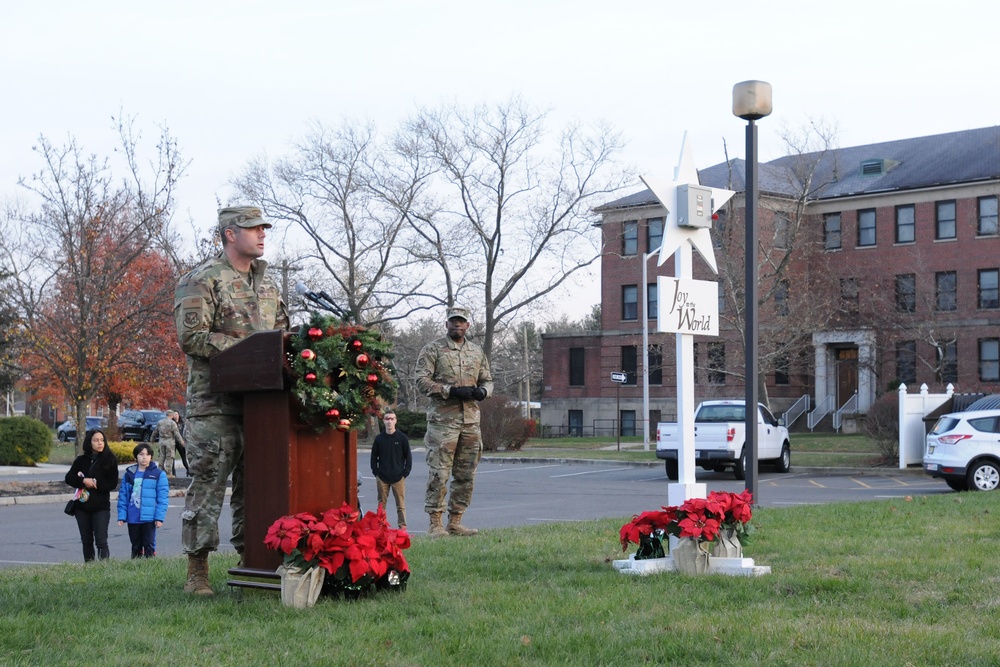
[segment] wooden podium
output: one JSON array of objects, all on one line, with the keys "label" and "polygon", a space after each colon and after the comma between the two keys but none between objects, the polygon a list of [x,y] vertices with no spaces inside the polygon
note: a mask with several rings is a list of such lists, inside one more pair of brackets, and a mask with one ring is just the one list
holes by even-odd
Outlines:
[{"label": "wooden podium", "polygon": [[282,553],[264,548],[264,539],[271,524],[281,516],[304,512],[318,514],[330,508],[338,508],[345,502],[357,509],[357,433],[327,429],[321,432],[299,422],[299,408],[290,390],[292,383],[286,360],[287,345],[282,330],[256,332],[210,360],[210,387],[212,391],[242,394],[244,403],[245,547],[242,567],[231,569],[229,585],[259,588],[280,588],[280,584],[255,581],[260,579],[277,580],[276,568],[284,561]]}]

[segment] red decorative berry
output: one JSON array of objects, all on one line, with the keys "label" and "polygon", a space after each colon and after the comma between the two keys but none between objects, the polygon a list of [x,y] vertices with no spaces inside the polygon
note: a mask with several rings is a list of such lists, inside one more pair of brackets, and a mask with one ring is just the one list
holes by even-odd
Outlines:
[{"label": "red decorative berry", "polygon": [[300,354],[302,358],[306,361],[310,361],[314,360],[317,356],[315,352],[310,349],[304,349]]},{"label": "red decorative berry", "polygon": [[365,368],[369,363],[370,359],[368,355],[363,353],[357,355],[355,359],[355,363],[358,368]]},{"label": "red decorative berry", "polygon": [[366,378],[368,383],[372,385],[376,384],[379,380],[379,376],[377,374],[373,373],[369,373]]},{"label": "red decorative berry", "polygon": [[323,329],[313,327],[308,330],[307,335],[311,340],[320,340],[323,336]]},{"label": "red decorative berry", "polygon": [[316,382],[317,378],[316,373],[311,372],[307,372],[304,376],[304,381],[311,384]]},{"label": "red decorative berry", "polygon": [[353,339],[350,343],[350,349],[356,352],[360,352],[363,348],[363,342],[359,339]]},{"label": "red decorative berry", "polygon": [[335,408],[331,408],[326,412],[326,416],[328,420],[332,422],[339,420],[340,416],[340,411]]}]

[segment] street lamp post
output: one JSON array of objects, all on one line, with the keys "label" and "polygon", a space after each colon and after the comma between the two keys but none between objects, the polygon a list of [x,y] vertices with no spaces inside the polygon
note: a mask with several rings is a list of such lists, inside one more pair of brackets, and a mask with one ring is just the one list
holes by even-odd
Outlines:
[{"label": "street lamp post", "polygon": [[[643,380],[643,450],[648,452],[650,447],[649,398],[649,360],[648,323],[649,319],[648,306],[648,291],[647,262],[649,258],[659,254],[659,248],[642,256],[642,276],[643,304],[641,312],[642,326],[642,341],[643,351],[642,358]],[[659,307],[659,293],[656,305]]]},{"label": "street lamp post", "polygon": [[758,492],[758,480],[757,405],[759,401],[758,380],[758,359],[757,284],[758,280],[757,251],[758,165],[757,148],[757,129],[755,121],[769,115],[772,110],[772,91],[770,83],[752,80],[738,83],[733,87],[733,115],[748,121],[746,133],[745,220],[745,403],[745,455],[746,489],[751,492],[754,504],[759,503]]}]

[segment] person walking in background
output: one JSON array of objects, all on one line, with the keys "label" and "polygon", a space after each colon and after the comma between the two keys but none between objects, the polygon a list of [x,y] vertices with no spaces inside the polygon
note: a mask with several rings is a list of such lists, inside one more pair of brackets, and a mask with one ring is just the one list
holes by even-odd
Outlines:
[{"label": "person walking in background", "polygon": [[[424,508],[430,517],[430,537],[477,535],[478,530],[461,525],[461,519],[471,501],[476,471],[482,452],[479,402],[492,394],[493,384],[488,361],[481,347],[465,338],[471,322],[469,310],[462,307],[452,307],[447,310],[446,330],[447,335],[426,345],[419,354],[416,366],[416,378],[420,390],[432,400],[427,413],[427,428],[425,443],[427,450],[428,477]],[[447,507],[450,516],[446,529],[442,523],[449,477],[452,478]]]},{"label": "person walking in background", "polygon": [[174,411],[167,409],[165,417],[158,422],[155,428],[159,445],[160,462],[159,467],[166,475],[175,476],[174,457],[176,447],[183,447],[185,443],[178,427]]},{"label": "person walking in background", "polygon": [[385,431],[376,436],[371,449],[370,468],[376,480],[378,505],[387,507],[389,491],[391,490],[396,505],[398,525],[400,529],[406,529],[405,496],[405,479],[410,474],[412,466],[411,450],[407,436],[396,429],[397,415],[389,409],[383,416]]},{"label": "person walking in background", "polygon": [[160,469],[154,461],[152,447],[147,443],[140,443],[134,447],[133,454],[137,463],[127,468],[122,478],[117,501],[118,527],[127,523],[131,546],[131,558],[143,557],[150,558],[155,555],[156,531],[165,521],[169,500],[169,486],[166,473]]},{"label": "person walking in background", "polygon": [[272,225],[265,221],[259,208],[243,206],[223,208],[218,211],[218,230],[221,238],[222,253],[206,261],[181,278],[175,291],[175,320],[180,346],[187,356],[188,369],[185,432],[191,482],[181,517],[183,550],[188,556],[188,571],[184,591],[200,595],[214,595],[209,582],[208,556],[219,544],[219,520],[230,474],[233,480],[230,504],[233,518],[231,542],[242,559],[244,548],[244,484],[243,401],[241,395],[211,392],[209,359],[255,332],[275,329],[288,330],[289,318],[277,285],[266,273],[267,264],[262,259],[266,231]]},{"label": "person walking in background", "polygon": [[75,459],[65,477],[65,484],[76,489],[74,512],[82,542],[85,562],[93,561],[96,557],[102,560],[109,559],[108,531],[110,520],[110,493],[118,487],[119,476],[116,457],[107,445],[106,435],[100,429],[86,432],[82,448],[83,453]]}]

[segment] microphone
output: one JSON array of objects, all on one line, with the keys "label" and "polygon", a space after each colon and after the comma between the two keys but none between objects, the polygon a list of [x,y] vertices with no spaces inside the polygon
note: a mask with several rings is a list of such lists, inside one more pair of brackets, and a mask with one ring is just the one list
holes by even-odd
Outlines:
[{"label": "microphone", "polygon": [[336,305],[332,298],[323,291],[317,293],[310,290],[303,282],[298,281],[295,288],[297,294],[312,303],[319,308],[332,313],[341,319],[346,321],[348,318],[346,313]]}]

